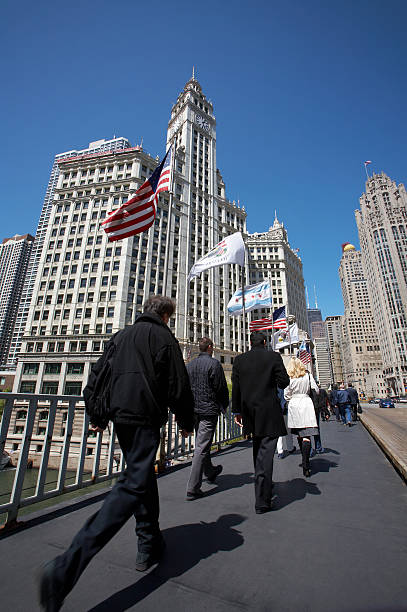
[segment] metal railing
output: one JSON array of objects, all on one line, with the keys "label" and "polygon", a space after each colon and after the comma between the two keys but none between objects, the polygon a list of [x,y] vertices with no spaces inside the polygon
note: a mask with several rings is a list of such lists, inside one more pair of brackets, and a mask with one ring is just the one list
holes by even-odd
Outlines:
[{"label": "metal railing", "polygon": [[[5,400],[0,427],[0,459],[9,456],[15,465],[14,456],[18,456],[11,492],[0,491],[0,515],[7,513],[6,525],[14,524],[21,508],[117,477],[123,471],[125,463],[116,436],[113,423],[103,432],[90,437],[89,418],[84,409],[83,397],[79,396],[38,395],[19,393],[0,393],[0,400]],[[167,426],[162,430],[161,461],[167,465],[176,459],[184,459],[192,455],[194,447],[194,436],[183,438],[171,412]],[[234,422],[232,414],[220,415],[213,443],[220,444],[240,437],[242,431]],[[34,494],[25,496],[24,484],[27,470],[34,465],[38,470]],[[57,470],[57,475],[54,488],[48,488],[47,475],[49,469]],[[1,503],[2,497],[8,497],[7,501]],[[57,427],[61,430],[58,436]]]}]

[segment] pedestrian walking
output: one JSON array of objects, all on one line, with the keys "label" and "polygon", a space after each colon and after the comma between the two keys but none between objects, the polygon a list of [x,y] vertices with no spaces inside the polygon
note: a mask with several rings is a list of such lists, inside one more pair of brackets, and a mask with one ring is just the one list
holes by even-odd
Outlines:
[{"label": "pedestrian walking", "polygon": [[213,341],[207,337],[199,339],[199,346],[200,354],[186,366],[194,399],[195,425],[195,447],[190,476],[188,481],[186,499],[193,500],[203,496],[201,488],[203,475],[204,473],[209,482],[213,482],[223,469],[221,465],[216,466],[212,465],[210,451],[219,415],[226,410],[229,404],[229,394],[226,380],[223,369],[219,361],[213,357]]},{"label": "pedestrian walking", "polygon": [[337,401],[337,397],[338,385],[334,384],[330,392],[329,397],[329,401],[331,408],[332,408],[336,418],[336,421],[340,422],[339,406]]},{"label": "pedestrian walking", "polygon": [[251,349],[247,352],[237,356],[234,360],[232,375],[232,407],[236,422],[243,428],[243,434],[252,434],[253,442],[253,457],[255,473],[255,511],[258,515],[272,510],[272,485],[273,463],[278,437],[287,434],[279,400],[277,394],[277,387],[284,389],[290,382],[280,354],[266,349],[266,336],[260,332],[252,332],[250,336]]},{"label": "pedestrian walking", "polygon": [[290,378],[289,384],[283,393],[288,403],[288,426],[293,434],[297,435],[298,442],[302,453],[302,465],[304,477],[311,477],[310,461],[311,443],[311,437],[319,434],[314,406],[313,402],[310,396],[312,388],[318,395],[319,389],[313,377],[306,369],[303,363],[298,358],[293,357],[290,361],[287,367],[287,372]]},{"label": "pedestrian walking", "polygon": [[320,419],[325,420],[328,400],[328,396],[326,390],[320,387],[319,388],[319,392],[314,403],[314,407],[317,421],[318,433],[317,435],[313,436],[314,440],[315,449],[311,449],[311,457],[316,454],[321,454],[325,452],[321,442],[320,423]]},{"label": "pedestrian walking", "polygon": [[[292,454],[296,452],[296,447],[294,446],[291,431],[287,429],[287,433],[287,436],[279,436],[277,443],[277,455],[279,459],[283,459],[285,456],[285,452]],[[287,428],[287,422],[288,414],[287,403],[284,397],[284,393],[283,389],[278,388],[277,391],[281,406],[285,424]]]},{"label": "pedestrian walking", "polygon": [[[58,610],[90,561],[111,539],[134,513],[136,520],[136,533],[138,537],[138,551],[135,564],[137,570],[144,571],[159,561],[164,549],[164,541],[159,528],[159,502],[154,463],[160,437],[160,428],[168,419],[168,406],[174,414],[183,435],[188,435],[193,429],[193,399],[188,376],[178,342],[167,325],[176,307],[170,298],[154,295],[146,302],[143,312],[132,326],[128,326],[114,336],[115,350],[111,367],[110,407],[114,415],[115,430],[126,461],[126,469],[120,476],[98,512],[92,516],[74,538],[68,550],[47,564],[40,574],[40,603],[43,609],[49,612]],[[103,355],[92,369],[87,388],[88,393],[94,386],[97,375],[105,364]],[[102,432],[107,422],[91,422],[93,431]]]},{"label": "pedestrian walking", "polygon": [[[331,415],[330,408],[329,394],[326,390],[324,390],[323,389],[324,393],[321,398],[320,407],[320,414],[321,420],[325,421],[329,421]],[[320,391],[322,390],[320,387]]]},{"label": "pedestrian walking", "polygon": [[349,391],[345,388],[345,384],[341,383],[340,387],[336,393],[336,400],[339,407],[339,413],[342,423],[350,427],[352,426],[351,405]]},{"label": "pedestrian walking", "polygon": [[359,403],[359,398],[357,390],[353,387],[351,383],[348,383],[348,389],[347,389],[349,397],[351,409],[352,422],[353,420],[354,422],[358,420],[358,413],[357,411]]}]

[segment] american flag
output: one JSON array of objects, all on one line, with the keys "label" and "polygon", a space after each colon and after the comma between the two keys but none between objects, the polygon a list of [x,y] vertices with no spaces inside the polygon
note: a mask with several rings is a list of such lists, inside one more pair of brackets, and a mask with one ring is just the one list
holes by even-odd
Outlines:
[{"label": "american flag", "polygon": [[366,166],[372,163],[370,160],[368,160],[364,162],[365,166]]},{"label": "american flag", "polygon": [[308,365],[311,361],[311,357],[306,344],[304,340],[300,346],[299,350],[298,357],[300,360],[304,365]]},{"label": "american flag", "polygon": [[281,329],[286,330],[288,329],[286,317],[286,310],[285,305],[273,312],[272,318],[266,318],[258,320],[252,321],[249,323],[249,327],[250,331],[258,331],[270,329]]},{"label": "american flag", "polygon": [[171,169],[172,147],[170,147],[160,165],[156,168],[151,176],[139,188],[134,196],[108,217],[102,222],[103,228],[107,235],[110,242],[116,241],[142,232],[148,229],[154,222],[156,215],[156,206],[158,199],[158,194],[169,190],[171,181]]}]

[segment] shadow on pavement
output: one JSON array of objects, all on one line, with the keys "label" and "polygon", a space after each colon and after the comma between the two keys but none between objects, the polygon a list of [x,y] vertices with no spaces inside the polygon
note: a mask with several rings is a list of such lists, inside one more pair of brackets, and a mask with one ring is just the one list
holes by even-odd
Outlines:
[{"label": "shadow on pavement", "polygon": [[328,454],[329,453],[337,455],[340,455],[340,452],[336,451],[338,450],[332,449],[330,448],[325,446],[324,448],[325,452],[324,454]]},{"label": "shadow on pavement", "polygon": [[277,496],[275,499],[273,496],[273,511],[278,511],[292,503],[305,498],[306,494],[316,495],[320,495],[321,492],[316,484],[304,478],[296,478],[291,480],[280,482],[274,482],[273,495]]},{"label": "shadow on pavement", "polygon": [[116,593],[90,610],[89,612],[105,612],[110,611],[120,612],[128,609],[143,600],[169,580],[180,576],[203,560],[208,558],[220,551],[231,551],[244,544],[244,539],[240,532],[232,527],[241,524],[247,518],[239,514],[226,514],[219,517],[217,521],[208,523],[203,522],[174,527],[163,531],[163,535],[167,546],[163,559],[158,566],[135,583]]},{"label": "shadow on pavement", "polygon": [[215,483],[217,486],[205,492],[204,497],[208,497],[217,493],[230,489],[239,488],[247,484],[253,484],[254,478],[252,471],[247,473],[237,474],[226,474],[218,476]]},{"label": "shadow on pavement", "polygon": [[329,472],[331,468],[335,468],[338,467],[338,463],[321,457],[320,455],[316,455],[310,460],[311,466],[311,470],[312,474],[320,472]]}]

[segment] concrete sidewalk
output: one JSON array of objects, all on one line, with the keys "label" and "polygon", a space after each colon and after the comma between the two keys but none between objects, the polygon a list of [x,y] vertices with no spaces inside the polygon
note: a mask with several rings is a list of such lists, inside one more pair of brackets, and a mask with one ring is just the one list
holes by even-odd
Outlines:
[{"label": "concrete sidewalk", "polygon": [[407,480],[407,405],[403,404],[396,404],[394,409],[381,408],[374,404],[362,403],[363,413],[359,415],[363,424],[376,441],[405,480]]},{"label": "concrete sidewalk", "polygon": [[[237,610],[307,612],[406,611],[407,539],[406,534],[407,498],[405,485],[374,441],[360,423],[348,429],[332,419],[322,425],[322,441],[328,452],[311,459],[313,474],[310,479],[303,479],[299,453],[275,460],[276,510],[264,515],[255,515],[251,447],[247,442],[234,445],[216,456],[214,463],[222,463],[225,469],[214,486],[204,482],[205,498],[192,502],[184,502],[185,488],[189,472],[188,467],[160,476],[161,526],[168,546],[162,562],[146,574],[134,572],[136,541],[132,519],[90,564],[63,607],[68,612],[99,611],[185,612],[233,612]],[[102,501],[100,495],[61,507],[52,514],[37,518],[35,525],[5,538],[0,543],[3,563],[0,596],[2,609],[23,612],[37,610],[34,574],[37,567],[65,549],[83,522],[99,508]]]}]

